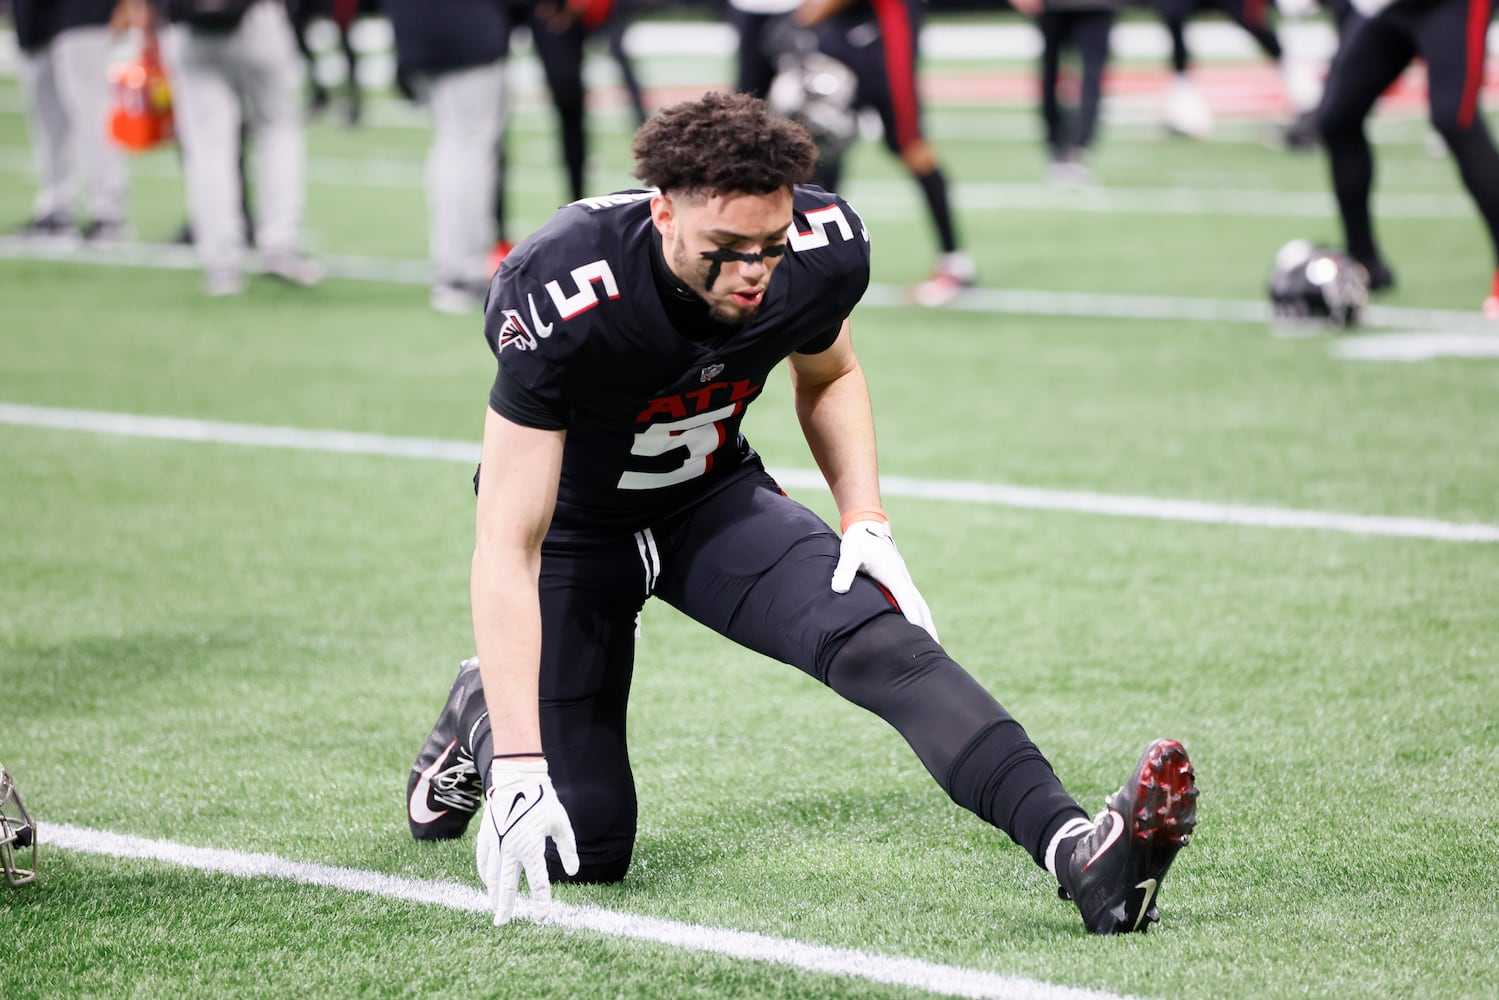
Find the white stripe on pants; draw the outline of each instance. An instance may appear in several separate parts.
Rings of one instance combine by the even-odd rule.
[[[452,283],[481,287],[487,284],[486,256],[495,238],[495,209],[501,135],[505,120],[505,61],[499,60],[485,65],[434,75],[427,79],[434,129],[426,167],[430,252],[436,284]]]
[[[299,252],[305,193],[305,134],[298,97],[303,72],[287,12],[280,0],[259,0],[234,30],[222,34],[173,25],[164,38],[163,49],[171,76],[176,126],[183,153],[189,215],[200,257],[209,273],[242,269],[246,239],[241,212],[241,183],[238,164],[242,120],[248,125],[248,142],[252,160],[257,244],[264,253]]]
[[[108,71],[110,37],[108,28],[101,25],[64,30],[39,52],[22,54],[19,73],[28,96],[28,121],[39,179],[33,214],[39,218],[55,214],[74,219],[81,186],[87,189],[89,217],[95,221],[122,222],[125,217],[129,177],[123,154],[107,137],[111,93]]]

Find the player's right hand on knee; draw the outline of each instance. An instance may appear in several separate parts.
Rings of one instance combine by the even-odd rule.
[[[522,870],[530,890],[532,919],[544,920],[550,908],[551,890],[545,854],[546,839],[554,840],[564,869],[569,875],[577,873],[579,865],[574,834],[568,817],[553,788],[544,760],[507,761],[495,760],[492,765],[476,852],[478,873],[489,892],[496,927],[507,923],[513,914]]]
[[[839,557],[831,581],[832,592],[840,594],[848,593],[856,574],[862,572],[884,587],[908,620],[926,630],[934,641],[939,641],[930,609],[916,587],[906,566],[895,545],[887,522],[862,519],[850,523],[844,532]]]

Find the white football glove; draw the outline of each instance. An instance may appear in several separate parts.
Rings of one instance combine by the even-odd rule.
[[[575,875],[580,867],[571,823],[553,788],[545,761],[496,761],[492,763],[491,778],[476,846],[477,869],[482,881],[489,890],[495,926],[505,925],[512,917],[519,886],[520,872],[524,870],[531,895],[533,919],[544,920],[550,907],[551,889],[545,855],[546,838],[554,839],[565,872]]]
[[[887,524],[873,519],[852,522],[844,533],[840,550],[840,557],[831,579],[831,589],[837,594],[847,593],[857,572],[862,571],[888,590],[907,619],[926,630],[935,641],[938,637],[930,610],[917,589],[896,547]]]

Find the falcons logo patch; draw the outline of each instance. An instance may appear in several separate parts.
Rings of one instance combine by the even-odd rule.
[[[501,310],[505,319],[497,334],[497,352],[502,352],[505,348],[513,346],[518,350],[524,351],[534,349],[537,344],[537,339],[527,327],[517,311],[509,308]]]

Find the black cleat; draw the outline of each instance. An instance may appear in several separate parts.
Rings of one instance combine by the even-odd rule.
[[[1178,851],[1186,845],[1196,822],[1196,789],[1193,770],[1184,747],[1176,740],[1160,739],[1148,746],[1129,782],[1106,800],[1106,809],[1095,819],[1093,827],[1079,838],[1062,870],[1060,896],[1076,902],[1088,931],[1104,935],[1147,930],[1160,916],[1155,904],[1159,886]]]
[[[437,722],[413,765],[407,788],[408,821],[412,835],[416,840],[446,840],[461,837],[470,821],[482,805],[482,782],[471,752],[460,743],[458,730],[460,709],[470,696],[482,695],[477,658],[464,660]]]
[[[1316,149],[1321,143],[1320,130],[1315,111],[1306,111],[1299,114],[1293,122],[1282,131],[1281,136],[1284,147],[1292,151],[1307,151]]]
[[[1358,263],[1364,268],[1368,277],[1367,285],[1370,292],[1377,292],[1392,289],[1396,283],[1394,274],[1387,264],[1379,257],[1365,259],[1359,259]]]

